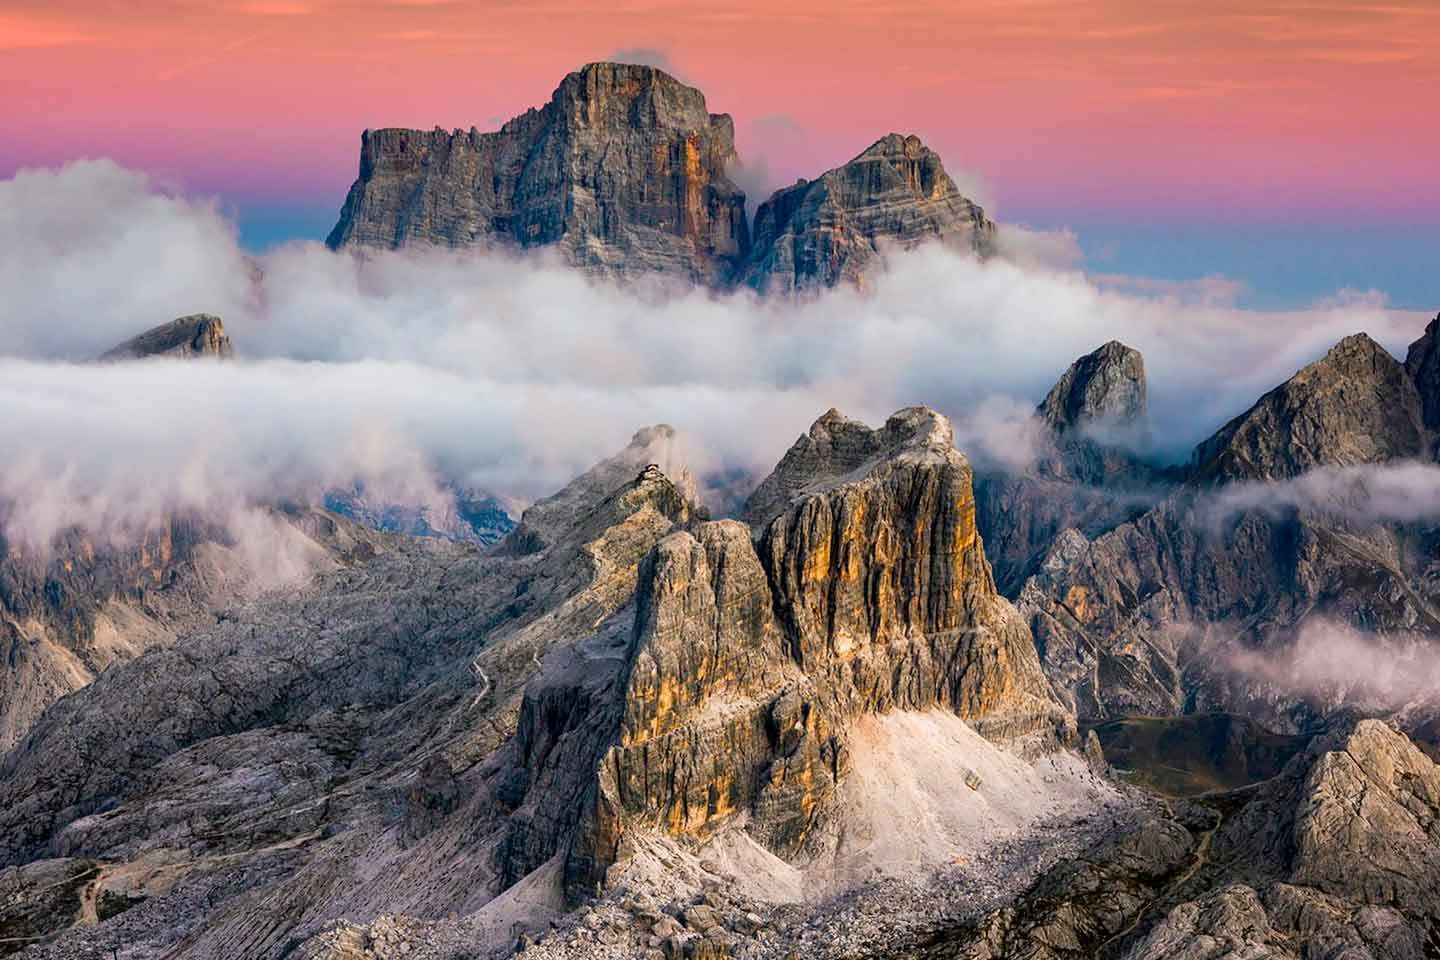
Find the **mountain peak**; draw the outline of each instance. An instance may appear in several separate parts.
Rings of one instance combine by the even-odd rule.
[[[703,93],[660,69],[649,65],[603,61],[588,64],[564,78],[553,94],[551,103],[560,106],[559,114],[566,122],[579,126],[617,127],[640,126],[701,130],[717,122],[728,126],[729,118],[709,114]]]
[[[410,245],[556,247],[570,263],[596,275],[619,276],[660,273],[708,284],[723,283],[750,248],[744,194],[726,175],[735,160],[733,123],[727,115],[710,114],[703,94],[654,66],[596,61],[563,78],[547,104],[517,116],[495,132],[389,129],[366,131],[362,136],[360,171],[327,243],[332,247],[398,248]]]
[[[1360,332],[1340,340],[1323,356],[1268,393],[1195,449],[1192,459],[1192,477],[1203,482],[1234,480],[1271,480],[1292,477],[1318,466],[1343,466],[1377,462],[1417,455],[1425,446],[1419,395],[1407,369],[1368,335]]]
[[[878,461],[907,454],[914,458],[936,453],[963,463],[964,457],[953,446],[953,429],[948,419],[928,407],[916,406],[897,411],[877,430],[832,408],[815,421],[807,433],[798,438],[769,476],[754,491],[742,510],[742,518],[753,527],[763,525],[801,496],[847,481]]]
[[[158,356],[167,356],[185,359],[207,358],[224,359],[232,356],[233,350],[220,317],[202,313],[182,317],[153,328],[122,343],[101,355],[98,359],[103,362],[118,361]]]
[[[1116,340],[1112,340],[1074,362],[1057,382],[1037,409],[1039,415],[1055,432],[1063,432],[1088,424],[1106,421],[1120,424],[1132,422],[1144,414],[1147,401],[1147,383],[1142,353]]]
[[[754,226],[754,246],[737,279],[761,292],[808,290],[847,281],[861,283],[867,270],[882,259],[882,246],[912,247],[934,240],[979,254],[988,252],[995,227],[976,203],[963,196],[944,168],[939,156],[916,136],[891,133],[879,139],[845,165],[777,192],[758,209]]]

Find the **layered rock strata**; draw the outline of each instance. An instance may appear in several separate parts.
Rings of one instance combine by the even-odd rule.
[[[359,172],[328,242],[331,247],[467,246],[484,243],[516,247],[554,246],[566,260],[593,273],[621,276],[661,273],[703,283],[722,282],[750,248],[744,193],[728,178],[727,168],[734,163],[733,126],[729,115],[708,113],[703,94],[652,66],[594,62],[564,78],[547,104],[513,119],[496,132],[386,129],[364,132]]]
[[[979,205],[964,196],[944,169],[938,155],[914,136],[891,134],[883,137],[845,165],[778,191],[757,210],[753,248],[738,274],[739,281],[761,292],[793,292],[828,287],[844,281],[863,282],[866,272],[882,262],[886,249],[903,249],[934,241],[982,256],[992,250],[996,228]]]

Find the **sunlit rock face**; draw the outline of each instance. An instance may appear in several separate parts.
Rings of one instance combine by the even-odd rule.
[[[597,274],[628,277],[658,272],[707,284],[723,281],[750,250],[744,194],[726,175],[735,158],[730,116],[708,113],[704,95],[660,70],[633,64],[593,63],[564,78],[548,103],[507,122],[498,132],[386,129],[364,132],[359,173],[328,242],[331,247],[400,247],[422,244],[456,247],[491,244],[524,247],[553,246],[571,263]]]
[[[912,407],[874,431],[830,411],[800,440],[758,493],[749,515],[774,517],[751,528],[734,521],[706,522],[663,538],[641,566],[622,707],[615,712],[615,735],[596,766],[594,798],[571,848],[567,877],[577,889],[595,883],[631,853],[630,837],[655,832],[701,839],[741,817],[753,839],[783,856],[794,856],[823,831],[837,786],[849,770],[848,728],[859,715],[946,707],[992,738],[1041,751],[1073,740],[1073,725],[1051,696],[1027,630],[1010,604],[997,595],[976,528],[970,471],[943,416]],[[845,434],[845,474],[815,444],[837,432]]]
[[[990,252],[996,228],[978,204],[962,195],[935,153],[914,136],[890,134],[841,167],[777,192],[756,211],[753,248],[739,275],[739,281],[762,292],[785,292],[833,286],[841,281],[862,282],[866,271],[880,260],[886,247],[905,248],[933,240],[980,255]]]

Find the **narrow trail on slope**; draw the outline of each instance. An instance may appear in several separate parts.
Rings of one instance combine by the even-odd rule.
[[[1190,880],[1204,866],[1209,863],[1209,852],[1214,835],[1218,830],[1223,818],[1217,818],[1215,825],[1202,832],[1196,845],[1192,861],[1179,875],[1167,882],[1137,910],[1135,916],[1126,926],[1106,940],[1095,949],[1095,956],[1100,957],[1106,956],[1109,950],[1134,933],[1144,919],[1150,914],[1151,910]],[[1161,799],[1170,820],[1176,820],[1170,799]]]

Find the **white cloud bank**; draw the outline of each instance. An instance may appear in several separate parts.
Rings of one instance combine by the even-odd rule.
[[[290,245],[251,261],[237,245],[235,229],[212,205],[169,194],[141,175],[100,160],[19,174],[0,188],[0,409],[0,497],[17,505],[10,522],[32,538],[71,521],[125,526],[156,510],[303,497],[359,477],[370,487],[428,496],[435,472],[523,499],[545,494],[623,444],[637,426],[667,420],[705,444],[695,468],[763,471],[830,405],[874,422],[907,403],[929,403],[955,418],[962,442],[1014,461],[1027,443],[1023,415],[1075,357],[1114,337],[1144,351],[1150,377],[1154,436],[1162,450],[1176,455],[1346,334],[1364,329],[1395,351],[1419,333],[1425,317],[1388,311],[1378,297],[1350,297],[1292,313],[1257,313],[1166,291],[1147,293],[1094,282],[1071,263],[1067,238],[1018,237],[1012,257],[982,264],[935,247],[895,256],[866,294],[843,288],[799,303],[593,283],[547,258],[436,251],[350,256],[312,244]],[[159,362],[103,367],[77,364],[148,327],[199,310],[221,314],[242,360],[230,365]]]

